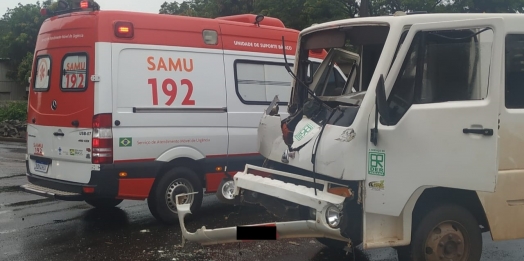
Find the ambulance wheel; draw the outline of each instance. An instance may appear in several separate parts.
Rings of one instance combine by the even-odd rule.
[[[399,261],[428,261],[445,260],[468,261],[479,261],[482,253],[482,237],[478,222],[475,218],[469,211],[462,207],[454,205],[445,205],[435,208],[429,212],[423,217],[415,228],[411,241],[411,245],[397,249],[398,257]]]
[[[190,207],[192,214],[196,214],[200,208],[203,200],[203,187],[195,172],[186,167],[176,167],[166,172],[160,179],[152,190],[148,199],[148,206],[153,216],[158,220],[169,225],[178,223],[178,218],[175,201],[176,199],[176,195],[187,193],[198,192],[197,194],[188,195],[181,198],[180,197],[181,203],[190,203],[192,207]]]
[[[96,208],[99,208],[104,209],[116,207],[118,205],[124,200],[121,199],[89,199],[84,201],[86,202],[86,203]]]
[[[216,193],[215,193],[218,200],[223,203],[227,204],[236,205],[240,205],[241,203],[239,198],[233,195],[235,188],[234,184],[233,179],[229,178],[223,178],[219,186]]]

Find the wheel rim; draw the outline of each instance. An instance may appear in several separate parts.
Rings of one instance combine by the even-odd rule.
[[[234,198],[234,196],[235,186],[233,182],[234,181],[226,181],[222,187],[222,193],[223,197],[229,200],[235,199]]]
[[[189,181],[185,179],[179,178],[170,183],[166,191],[166,201],[167,205],[172,212],[177,213],[176,204],[176,196],[180,194],[189,193],[195,192],[192,185]],[[187,195],[179,198],[179,204],[188,204],[186,203],[192,204],[194,200],[194,195]]]
[[[469,257],[469,236],[463,225],[453,221],[448,221],[438,224],[440,225],[435,226],[426,239],[425,250],[426,261],[439,261],[443,260],[450,261],[467,261]]]

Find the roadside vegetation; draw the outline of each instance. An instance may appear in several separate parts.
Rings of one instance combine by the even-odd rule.
[[[16,121],[25,122],[27,118],[27,105],[28,105],[26,101],[11,101],[6,103],[0,104],[0,122],[9,121]]]

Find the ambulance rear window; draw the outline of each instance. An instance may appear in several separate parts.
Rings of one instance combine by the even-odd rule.
[[[86,53],[73,53],[71,54],[66,54],[63,59],[62,64],[61,77],[61,82],[60,86],[62,91],[83,91],[87,88],[88,62],[88,57]]]
[[[36,72],[34,80],[34,87],[33,87],[35,91],[45,91],[49,90],[51,63],[51,57],[47,55],[41,55],[43,56],[38,56],[36,62]]]

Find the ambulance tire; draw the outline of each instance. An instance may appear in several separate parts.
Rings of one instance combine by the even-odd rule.
[[[482,253],[482,234],[477,220],[468,210],[460,206],[454,205],[443,205],[433,209],[426,214],[414,228],[411,245],[405,247],[397,248],[398,261],[425,261],[427,255],[439,255],[430,260],[439,259],[441,255],[446,259],[475,261],[479,261]],[[427,240],[431,235],[441,240]]]
[[[102,209],[106,209],[115,207],[120,204],[123,200],[121,199],[116,199],[105,198],[101,199],[91,199],[85,200],[86,203],[96,208]]]
[[[147,200],[151,214],[158,220],[163,223],[169,225],[178,224],[178,217],[177,213],[174,209],[176,206],[174,199],[176,199],[175,195],[180,194],[175,191],[192,192],[199,192],[196,194],[191,195],[187,198],[192,199],[191,212],[193,215],[197,214],[201,206],[203,199],[203,187],[196,173],[188,167],[175,167],[164,174],[160,178],[151,192]],[[187,219],[190,216],[186,216]]]

